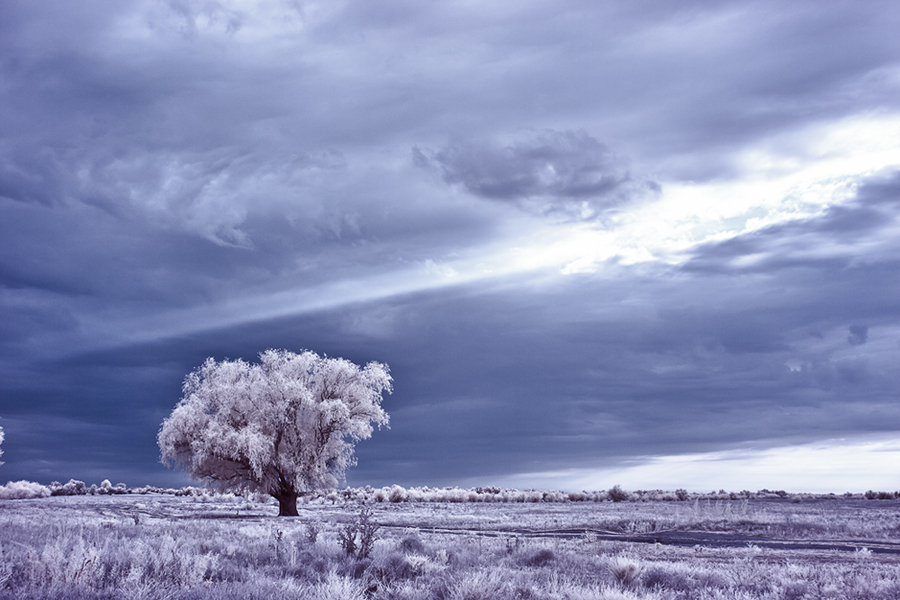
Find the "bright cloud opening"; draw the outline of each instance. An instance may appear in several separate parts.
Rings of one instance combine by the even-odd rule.
[[[555,472],[523,473],[503,478],[504,485],[541,489],[586,490],[606,489],[618,483],[627,489],[654,489],[673,490],[681,488],[701,492],[723,489],[731,491],[770,489],[794,492],[827,493],[859,492],[871,489],[878,491],[894,491],[900,480],[900,431],[896,434],[827,440],[814,443],[761,449],[744,449],[682,455],[635,458],[630,464],[617,467],[592,469],[572,469]]]

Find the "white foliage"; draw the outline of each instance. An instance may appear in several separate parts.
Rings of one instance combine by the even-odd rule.
[[[211,358],[186,378],[183,388],[183,398],[162,425],[158,438],[164,463],[182,465],[195,478],[206,479],[223,489],[264,492],[275,496],[294,495],[335,486],[347,468],[353,464],[354,442],[370,437],[374,426],[387,426],[390,418],[381,407],[382,392],[392,392],[392,380],[387,365],[371,362],[362,368],[344,359],[322,357],[308,350],[298,354],[284,350],[268,350],[260,354],[260,364],[251,364],[241,360],[216,362]]]
[[[3,429],[4,428],[0,427],[0,444],[1,446],[4,439],[4,434]],[[3,452],[4,451],[0,450],[0,456],[2,456]],[[2,463],[4,462],[0,461],[0,465],[4,464]]]
[[[51,496],[51,490],[47,487],[37,483],[23,480],[15,482],[9,482],[4,486],[0,486],[0,499],[23,499],[47,497]]]

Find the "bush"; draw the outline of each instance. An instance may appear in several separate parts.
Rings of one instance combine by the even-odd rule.
[[[642,570],[641,565],[634,560],[624,557],[618,557],[611,561],[609,568],[610,572],[619,584],[625,586],[630,586],[635,584],[639,580]]]
[[[646,571],[643,581],[644,586],[651,589],[656,588],[680,592],[684,592],[692,589],[693,585],[690,579],[680,572],[659,567],[652,567]]]
[[[876,492],[869,489],[864,495],[865,498],[870,500],[874,499],[878,499],[887,500],[895,498],[895,494],[891,492],[886,492],[882,491]]]
[[[612,487],[608,492],[609,498],[614,502],[620,502],[628,500],[630,496],[628,492],[624,490],[617,484]]]
[[[51,491],[49,487],[36,483],[22,480],[15,482],[9,482],[4,486],[0,486],[0,499],[23,499],[47,497],[51,496]]]
[[[101,494],[111,495],[116,494],[126,494],[128,491],[126,484],[122,483],[119,483],[114,486],[111,484],[110,480],[106,479],[101,482],[100,487],[98,491]]]
[[[58,482],[51,482],[49,487],[53,496],[65,496],[84,495],[88,493],[88,489],[83,481],[71,479],[65,484],[61,484]]]
[[[307,523],[304,529],[303,537],[306,542],[310,544],[315,544],[318,538],[320,532],[319,528],[316,524],[312,523]]]
[[[348,556],[354,556],[358,559],[364,559],[369,556],[377,538],[376,534],[380,526],[373,518],[372,510],[363,506],[355,522],[349,523],[338,533],[338,543]]]
[[[389,493],[389,501],[393,503],[397,503],[406,501],[408,499],[406,491],[402,487],[398,485],[393,485]]]
[[[406,535],[401,541],[399,545],[400,550],[401,550],[407,554],[425,554],[425,549],[423,544],[417,535]]]
[[[373,572],[380,581],[386,583],[390,583],[402,580],[410,579],[418,575],[417,569],[405,555],[398,553],[393,553],[385,560],[373,568]]]
[[[530,554],[523,559],[523,565],[531,567],[542,567],[554,562],[556,557],[552,550],[544,548]]]

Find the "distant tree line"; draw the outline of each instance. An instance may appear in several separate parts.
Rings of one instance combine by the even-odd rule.
[[[469,488],[449,487],[405,487],[393,485],[376,488],[370,486],[319,491],[304,497],[304,501],[316,503],[349,503],[356,504],[421,502],[438,503],[554,503],[577,502],[628,502],[757,500],[762,499],[800,501],[814,499],[853,499],[886,500],[900,499],[900,491],[868,491],[864,493],[824,494],[801,493],[794,494],[781,490],[772,491],[767,489],[756,491],[727,492],[723,490],[707,492],[648,490],[625,491],[619,486],[597,491],[570,491],[503,488],[490,486]],[[153,486],[128,487],[123,482],[114,485],[107,479],[99,485],[87,485],[82,481],[73,479],[64,484],[54,481],[47,486],[27,481],[10,482],[0,488],[0,499],[38,498],[42,497],[133,494],[144,494],[203,497],[218,493],[208,488],[192,486],[173,488]],[[228,492],[230,496],[246,496],[264,500],[265,495]]]

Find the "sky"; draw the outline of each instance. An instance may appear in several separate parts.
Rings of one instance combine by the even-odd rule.
[[[548,489],[777,489],[832,492],[900,489],[900,36],[900,8],[895,1],[773,1],[415,0],[85,0],[6,0],[0,7],[0,421],[5,434],[0,479],[185,485],[187,477],[160,464],[155,435],[179,400],[184,377],[209,357],[254,360],[265,348],[306,349],[363,363],[388,363],[396,388],[382,403],[392,423],[357,446],[358,465],[347,473],[347,485],[461,486],[498,485]]]

